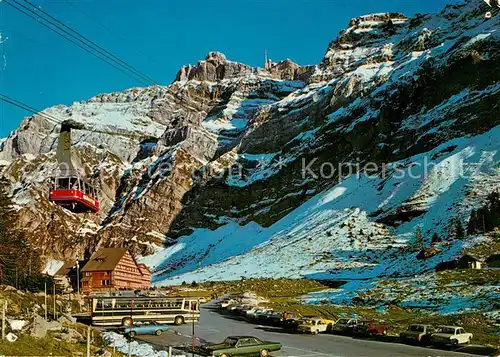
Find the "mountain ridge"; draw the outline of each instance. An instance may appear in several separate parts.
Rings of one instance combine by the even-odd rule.
[[[284,245],[287,240],[273,229],[294,216],[309,221],[312,217],[299,215],[303,208],[350,179],[336,173],[340,179],[303,177],[303,162],[312,163],[310,171],[318,173],[329,164],[335,168],[357,161],[362,167],[369,162],[390,167],[387,178],[358,183],[366,198],[377,192],[384,196],[377,210],[359,200],[359,208],[328,209],[335,219],[317,222],[317,227],[330,226],[315,237],[299,234],[295,246],[312,251],[295,275],[312,277],[339,264],[350,274],[363,255],[383,272],[386,256],[412,245],[414,228],[422,223],[427,245],[433,232],[443,235],[453,216],[466,223],[470,209],[458,206],[471,191],[475,196],[472,207],[479,207],[498,183],[495,148],[482,141],[498,138],[496,111],[499,93],[497,64],[500,46],[497,33],[498,17],[483,20],[485,5],[469,1],[462,5],[449,5],[440,14],[420,15],[408,18],[398,13],[367,15],[350,20],[349,27],[330,43],[320,64],[304,67],[287,60],[271,64],[269,68],[256,68],[227,60],[222,53],[212,52],[195,66],[182,66],[172,84],[97,95],[86,101],[46,109],[46,113],[63,120],[69,117],[86,125],[87,130],[75,131],[74,144],[88,175],[96,178],[103,192],[101,214],[76,216],[47,202],[48,179],[55,168],[54,154],[59,124],[37,115],[24,120],[19,130],[4,141],[0,159],[10,161],[3,173],[10,179],[21,222],[31,240],[40,247],[46,259],[73,259],[90,253],[99,246],[128,246],[144,258],[156,270],[155,282],[163,284],[198,277],[221,279],[217,272],[239,262],[251,261],[269,241]],[[438,164],[460,160],[483,165],[488,171],[480,175],[485,192],[478,191],[478,182],[455,176],[453,199],[441,201],[446,210],[438,209],[439,223],[428,224],[420,221],[447,192],[434,181],[393,181],[397,166],[410,167],[425,158]],[[460,253],[461,242],[442,247],[445,253],[413,269],[413,273],[428,270],[441,261]],[[466,155],[476,136],[487,158]],[[388,181],[413,187],[404,195],[385,188]],[[399,274],[414,263],[413,251],[400,257],[409,263],[386,274]],[[351,253],[338,252],[338,245],[350,246]],[[365,250],[371,243],[382,256]],[[201,248],[193,250],[185,248],[187,243]],[[273,268],[261,270],[273,276]],[[342,262],[335,261],[335,254],[342,256]],[[228,248],[239,241],[236,251]],[[342,195],[332,195],[342,203]]]

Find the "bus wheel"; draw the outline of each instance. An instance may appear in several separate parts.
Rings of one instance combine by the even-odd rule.
[[[219,356],[221,357],[229,357],[229,355],[224,353]]]
[[[180,325],[184,324],[184,318],[181,316],[177,316],[174,320],[174,324],[176,325]]]
[[[162,335],[162,330],[156,330],[155,333],[156,336],[158,336]]]
[[[132,318],[128,317],[122,319],[122,326],[127,327],[131,327],[133,324],[133,322]]]

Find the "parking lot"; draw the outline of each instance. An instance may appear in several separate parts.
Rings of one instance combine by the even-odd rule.
[[[330,334],[308,335],[291,334],[278,327],[268,326],[248,323],[243,317],[221,311],[210,305],[206,305],[201,311],[200,323],[195,325],[195,343],[198,345],[205,342],[220,342],[226,337],[232,335],[251,335],[266,341],[277,341],[283,343],[283,350],[272,355],[277,356],[324,357],[328,356],[357,357],[390,357],[423,356],[435,357],[442,356],[470,356],[470,355],[451,351],[408,345],[396,342],[387,342],[370,339],[355,338]],[[151,343],[160,348],[165,348],[169,346],[183,346],[190,348],[192,341],[192,325],[183,325],[181,326],[173,326],[169,332],[161,336],[140,336],[141,340]],[[390,341],[390,337],[385,340]]]

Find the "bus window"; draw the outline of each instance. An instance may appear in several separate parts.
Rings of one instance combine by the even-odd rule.
[[[193,311],[197,311],[197,301],[191,301],[190,310]]]

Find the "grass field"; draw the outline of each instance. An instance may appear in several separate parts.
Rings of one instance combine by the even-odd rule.
[[[0,341],[0,356],[69,356],[86,356],[86,340],[79,343],[71,343],[63,341],[57,337],[57,333],[51,333],[44,338],[38,339],[25,334],[21,334],[16,342]],[[104,342],[98,335],[91,348],[91,355],[100,348],[104,347]],[[114,357],[120,357],[124,355],[117,352],[111,352],[109,348],[108,349]]]

